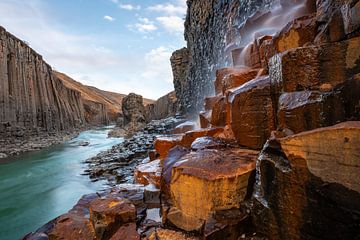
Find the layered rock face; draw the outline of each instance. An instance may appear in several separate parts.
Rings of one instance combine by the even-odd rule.
[[[146,110],[147,120],[158,120],[167,118],[176,115],[178,110],[178,103],[176,95],[177,94],[173,91],[155,101],[155,102],[146,105]]]
[[[101,90],[94,87],[84,85],[78,82],[66,75],[62,73],[54,71],[54,75],[64,83],[66,87],[80,92],[83,104],[85,119],[88,124],[98,125],[103,124],[107,124],[110,122],[114,122],[118,119],[122,112],[121,105],[122,100],[126,95]]]
[[[173,75],[173,81],[178,104],[177,109],[180,113],[185,114],[186,112],[187,106],[186,97],[187,93],[186,92],[189,86],[188,80],[189,56],[189,52],[187,48],[182,48],[182,49],[175,51],[172,55],[170,59]]]
[[[0,39],[1,43],[0,56],[0,137],[2,138],[23,137],[32,135],[42,132],[56,132],[64,130],[69,130],[83,125],[85,121],[82,99],[80,93],[65,87],[63,83],[53,75],[51,67],[44,61],[40,55],[35,52],[23,42],[1,28],[0,29]]]
[[[267,9],[276,1],[272,0],[258,1],[244,1],[240,2],[235,0],[227,1],[228,0],[194,1],[187,1],[188,9],[185,25],[185,38],[187,42],[187,48],[174,53],[173,59],[178,59],[180,69],[187,69],[180,71],[174,71],[174,76],[181,76],[175,79],[182,79],[175,87],[180,104],[182,108],[183,112],[195,113],[203,108],[202,103],[204,97],[214,94],[214,89],[212,82],[215,78],[215,71],[220,68],[231,65],[232,61],[231,57],[228,53],[236,44],[235,39],[239,37],[239,29],[247,18],[260,9]],[[184,73],[188,74],[184,78]]]

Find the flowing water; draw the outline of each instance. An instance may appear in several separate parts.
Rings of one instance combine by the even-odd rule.
[[[7,161],[0,163],[0,240],[7,240],[19,239],[28,232],[33,231],[47,222],[71,209],[82,195],[98,191],[105,188],[105,182],[91,182],[88,176],[81,175],[87,166],[82,162],[90,157],[97,155],[101,151],[109,149],[114,145],[120,143],[123,139],[113,138],[107,138],[107,133],[111,127],[107,127],[83,132],[76,138],[61,145],[54,146],[37,152],[28,153]],[[84,141],[89,142],[89,146],[80,146]]]

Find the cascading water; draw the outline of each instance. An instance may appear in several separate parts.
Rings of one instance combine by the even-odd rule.
[[[239,68],[248,67],[251,50],[254,41],[262,37],[275,35],[290,22],[300,17],[310,13],[312,10],[309,5],[307,0],[299,0],[292,4],[279,2],[277,4],[273,5],[271,9],[267,11],[257,12],[247,19],[239,30],[239,38],[229,43],[227,49],[228,49],[227,54],[232,54],[233,62],[233,66]]]

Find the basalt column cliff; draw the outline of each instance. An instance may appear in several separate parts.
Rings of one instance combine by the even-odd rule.
[[[73,209],[27,237],[42,236],[54,239],[156,239],[164,240],[185,239],[231,240],[248,239],[294,240],[301,239],[347,240],[360,239],[360,20],[360,0],[307,0],[279,1],[187,0],[188,7],[185,36],[189,47],[175,52],[171,59],[173,69],[176,96],[182,112],[193,118],[195,114],[199,116],[199,127],[190,122],[183,122],[174,129],[172,134],[158,135],[154,143],[154,150],[134,169],[135,184],[120,185],[108,192],[84,196]],[[153,218],[154,209],[160,209],[161,217]],[[112,158],[111,163],[117,164],[123,161]]]
[[[80,93],[76,91],[66,88],[62,82],[58,78],[53,75],[51,67],[43,60],[41,56],[32,50],[27,44],[0,28],[0,133],[0,138],[15,137],[21,137],[28,135],[36,134],[40,132],[54,132],[64,130],[68,130],[81,125],[84,123],[84,115]]]

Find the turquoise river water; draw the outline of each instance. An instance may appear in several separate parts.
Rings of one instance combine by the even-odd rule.
[[[84,171],[87,165],[82,162],[90,157],[97,155],[101,151],[109,149],[114,145],[120,143],[123,139],[113,138],[106,138],[110,127],[82,132],[77,138],[60,145],[53,146],[43,150],[22,155],[18,157],[0,163],[0,240],[10,240],[19,239],[27,233],[34,230],[56,217],[68,211],[78,200],[82,195],[98,191],[105,188],[105,182],[91,182],[88,176],[81,175]],[[81,141],[87,141],[91,143],[87,146],[78,146]]]

